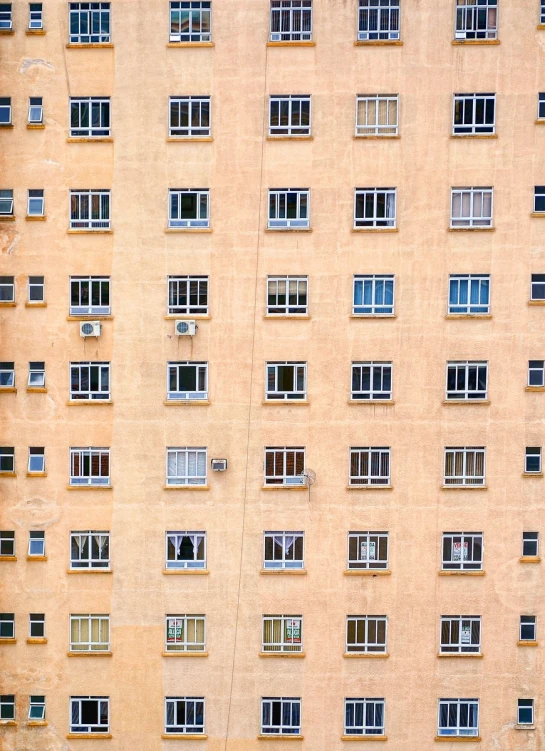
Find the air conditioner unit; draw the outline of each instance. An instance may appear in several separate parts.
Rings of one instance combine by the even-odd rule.
[[[212,459],[211,462],[211,467],[213,471],[225,471],[227,468],[227,459]]]
[[[80,323],[80,335],[85,338],[90,337],[96,337],[100,336],[101,332],[101,321],[86,321]]]
[[[195,320],[175,320],[175,332],[177,336],[193,336],[196,334],[197,326]]]

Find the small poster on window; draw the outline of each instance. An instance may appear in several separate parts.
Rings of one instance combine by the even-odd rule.
[[[462,561],[462,552],[463,554],[463,560],[466,561],[468,560],[468,542],[460,543],[462,542],[453,542],[453,561]]]
[[[301,643],[301,623],[300,619],[290,619],[286,621],[286,639],[292,643],[297,644]]]
[[[461,644],[470,644],[471,642],[471,629],[470,624],[462,624],[461,633]]]
[[[376,560],[376,545],[375,541],[371,541],[367,542],[361,542],[361,560],[369,560],[373,561]]]
[[[167,643],[173,643],[177,641],[181,640],[182,636],[183,625],[183,621],[174,619],[168,621],[167,636]]]

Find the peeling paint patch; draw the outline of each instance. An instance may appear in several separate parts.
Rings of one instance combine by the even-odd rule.
[[[53,71],[54,67],[52,63],[46,62],[45,60],[38,58],[26,58],[22,63],[19,69],[19,73],[23,74],[31,67],[37,65],[41,65]]]
[[[20,241],[20,237],[16,231],[12,229],[5,229],[0,232],[0,253],[10,255],[12,255],[16,249]]]

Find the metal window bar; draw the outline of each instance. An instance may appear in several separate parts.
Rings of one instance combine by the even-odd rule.
[[[354,200],[354,228],[396,228],[396,188],[356,188]]]
[[[70,98],[70,136],[73,138],[98,138],[109,137],[111,133],[111,111],[110,98],[102,97],[87,97],[83,98]]]
[[[209,137],[211,134],[211,100],[210,96],[188,96],[184,97],[170,97],[169,118],[169,137],[189,137],[198,138]]]
[[[109,697],[103,696],[70,697],[70,718],[71,716],[70,729],[71,733],[109,733]]]
[[[311,132],[311,99],[310,95],[291,95],[289,96],[270,96],[269,103],[269,136],[310,136]]]
[[[43,12],[42,3],[29,3],[29,25],[28,27],[30,30],[35,29],[43,29]]]
[[[484,548],[483,539],[483,534],[479,532],[445,532],[442,537],[442,570],[482,570],[483,564],[483,552]]]
[[[207,458],[207,449],[202,447],[196,448],[191,447],[185,448],[173,448],[167,448],[167,458],[166,485],[206,485],[207,477],[207,470],[206,466]]]
[[[445,450],[445,462],[444,485],[473,486],[478,485],[485,486],[485,447],[447,447]]]
[[[438,736],[478,736],[478,729],[479,699],[440,699],[438,703]]]
[[[445,654],[453,653],[464,654],[480,654],[481,648],[481,616],[442,616],[440,626],[440,653]]]
[[[384,315],[390,316],[394,314],[394,304],[395,282],[394,275],[358,275],[354,277],[354,290],[353,315],[371,315],[375,316]]]
[[[490,311],[490,279],[489,275],[475,275],[465,274],[463,275],[451,275],[449,281],[449,291],[448,314],[456,314],[488,315]]]
[[[356,362],[352,363],[351,382],[351,400],[392,400],[392,363],[370,362]]]
[[[454,94],[453,101],[453,134],[458,135],[466,135],[495,134],[495,112],[496,98],[495,94],[489,93],[477,93],[475,94]]]
[[[0,29],[5,29],[9,30],[13,28],[12,23],[12,3],[0,3]]]
[[[465,361],[457,362],[453,361],[447,363],[446,384],[446,400],[487,400],[487,393],[488,362],[475,362]]]
[[[493,190],[491,187],[481,188],[451,188],[451,228],[462,227],[491,227],[493,214]]]
[[[302,633],[303,619],[301,615],[264,615],[262,619],[262,652],[272,652],[276,653],[289,652],[302,652]]]
[[[398,95],[376,95],[357,95],[356,100],[356,117],[355,136],[380,136],[389,137],[398,135]]]
[[[349,532],[348,537],[348,554],[347,567],[350,570],[367,569],[388,570],[388,550],[389,536],[388,532]]]
[[[208,400],[208,363],[204,362],[193,362],[185,361],[183,362],[169,362],[167,365],[167,400]]]
[[[345,735],[378,736],[384,735],[385,729],[385,703],[384,699],[369,698],[347,698],[345,701],[345,714],[344,731]]]
[[[312,41],[312,0],[271,0],[270,41]]]
[[[204,733],[205,721],[205,701],[204,697],[165,697],[165,733],[188,734],[200,734]]]
[[[537,641],[536,624],[536,616],[528,616],[520,615],[519,634],[519,641]]]
[[[193,568],[206,569],[206,532],[178,531],[167,531],[166,538],[165,564],[167,569],[191,569]]]
[[[347,616],[346,625],[346,644],[345,648],[347,653],[386,653],[387,637],[387,616]]]
[[[83,362],[81,363],[70,363],[70,399],[91,401],[96,400],[110,400],[110,362]]]
[[[287,447],[283,448],[265,448],[265,475],[264,479],[265,485],[284,485],[288,486],[297,485],[304,485],[305,478],[302,474],[305,468],[305,449],[301,447]]]
[[[110,485],[110,448],[92,447],[89,448],[74,448],[70,449],[70,460],[71,464],[70,481],[71,485]]]
[[[209,209],[209,189],[169,189],[169,228],[208,228],[210,224]]]
[[[69,40],[71,44],[87,44],[110,43],[111,39],[110,22],[110,2],[71,2],[69,5]]]
[[[110,565],[110,533],[107,531],[92,531],[79,531],[71,532],[70,537],[70,569],[109,569]]]
[[[298,277],[282,276],[280,277],[268,277],[267,284],[267,315],[307,315],[308,311],[308,277]]]
[[[208,1],[194,0],[182,2],[170,2],[170,33],[169,38],[171,42],[188,42],[197,43],[201,42],[210,43],[211,39],[212,3]]]
[[[109,615],[101,614],[95,614],[83,615],[75,614],[70,616],[70,651],[87,652],[102,652],[110,650],[110,630]]]
[[[545,186],[535,186],[534,191],[534,213],[545,213]]]
[[[457,0],[456,7],[455,39],[467,40],[476,39],[496,39],[498,28],[498,4],[497,0],[466,0]]]
[[[310,193],[309,189],[289,188],[284,189],[269,189],[269,206],[268,229],[283,229],[310,228]]]
[[[264,569],[304,569],[304,532],[272,532],[264,532],[263,541],[264,545],[263,566]]]
[[[70,190],[70,229],[78,229],[97,230],[110,228],[110,190]]]
[[[11,276],[0,276],[0,302],[15,302],[15,277]]]
[[[209,281],[208,276],[168,276],[168,314],[203,315],[208,315]]]
[[[545,361],[541,360],[530,360],[528,366],[528,386],[541,387],[545,385]]]
[[[263,697],[261,703],[262,714],[261,729],[261,735],[299,735],[301,730],[301,699],[293,697]]]
[[[265,398],[269,401],[279,400],[283,401],[292,400],[305,400],[307,396],[306,390],[307,376],[307,365],[303,362],[282,362],[278,363],[268,362],[266,365],[266,379]]]
[[[205,615],[167,615],[165,619],[165,651],[170,652],[205,652]]]
[[[350,466],[349,485],[390,485],[390,447],[355,447],[350,449]]]
[[[358,40],[363,41],[386,40],[400,40],[400,0],[359,0],[358,25]]]

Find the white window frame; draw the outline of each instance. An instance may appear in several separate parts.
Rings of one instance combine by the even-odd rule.
[[[371,0],[359,0],[358,19],[358,41],[396,41],[400,39],[400,0],[382,0],[380,4]]]
[[[182,2],[176,0],[170,2],[169,11],[169,38],[170,42],[194,43],[211,43],[212,39],[212,2],[205,0],[191,0],[190,8],[182,9]],[[188,14],[188,31],[177,33],[173,31],[173,13],[179,12],[177,22],[181,30],[182,22],[182,14],[185,10]],[[208,23],[208,31],[203,31],[203,19],[207,17]],[[195,28],[199,29],[197,32]]]
[[[545,300],[545,274],[531,274],[531,288],[530,301],[540,300],[539,301]]]
[[[345,654],[387,654],[388,632],[388,618],[384,615],[348,615],[346,618],[346,631]],[[355,638],[353,642],[349,641],[349,630],[352,623],[353,625]],[[364,637],[363,641],[358,641],[358,630],[363,624]],[[384,628],[384,641],[379,640],[379,628]],[[370,630],[374,630],[375,638],[373,639],[370,634]]]
[[[481,620],[481,616],[453,615],[451,616],[441,616],[440,621],[440,629],[439,648],[440,654],[481,654],[481,648],[482,626]],[[457,639],[453,635],[453,630],[458,632]]]
[[[45,613],[29,613],[29,638],[45,638]],[[34,632],[34,627],[37,627],[38,634]]]
[[[0,613],[0,626],[8,624],[8,633],[5,633],[0,636],[0,642],[5,639],[14,639],[16,634],[15,627],[15,613],[5,612],[7,613]]]
[[[310,228],[310,189],[306,188],[275,188],[268,191],[268,229],[281,230],[298,230]],[[288,216],[295,206],[295,216]],[[295,205],[293,202],[293,195],[295,198]]]
[[[311,134],[311,119],[312,115],[310,95],[295,94],[293,95],[269,95],[269,136],[273,137],[277,136],[282,137],[309,137]],[[308,104],[308,124],[304,124],[306,106]],[[287,117],[287,123],[282,124],[283,117]],[[273,118],[273,109],[278,109],[275,113]]]
[[[535,708],[535,704],[534,699],[529,699],[519,698],[517,704],[517,727],[534,727]],[[526,710],[530,710],[530,720],[525,722],[522,718],[522,713]]]
[[[177,615],[167,614],[165,617],[165,652],[201,653],[206,651],[206,616],[202,614],[196,615]],[[203,635],[202,641],[197,640],[197,623],[202,623]],[[189,636],[190,632],[195,636],[192,640]]]
[[[10,447],[0,446],[0,473],[8,473],[10,474],[15,472],[15,447]]]
[[[29,97],[28,124],[43,124],[43,97]]]
[[[455,93],[453,96],[453,110],[452,135],[495,135],[496,108],[496,97],[495,93]],[[493,101],[493,116],[491,124],[486,122],[488,115],[487,110],[489,101]],[[456,123],[457,106],[462,108],[462,123]],[[483,107],[483,113],[482,122],[478,121],[477,114],[477,108],[478,104]]]
[[[438,737],[452,736],[455,737],[477,737],[479,734],[479,699],[460,699],[456,698],[450,699],[443,698],[438,700],[438,728],[437,733]],[[476,716],[477,724],[465,727],[460,726],[460,721],[461,707],[465,705],[476,706]],[[441,726],[441,710],[442,706],[447,706],[447,715],[450,715],[450,707],[456,707],[456,725],[448,726]],[[468,723],[469,721],[469,709],[465,709],[468,713]]]
[[[84,7],[92,4],[88,2],[71,2],[68,4],[69,10],[69,40],[70,44],[103,44],[111,42],[111,3],[107,2],[91,3],[99,8]],[[72,32],[72,14],[77,15],[78,19],[78,32]],[[100,31],[93,33],[94,20],[98,17]],[[108,30],[106,32],[103,28],[104,17],[107,17],[108,21],[106,25]],[[83,24],[89,31],[82,33],[82,20],[85,19]]]
[[[167,401],[177,401],[208,400],[208,362],[186,361],[169,361],[167,364]],[[192,391],[183,391],[180,389],[171,390],[171,377],[174,376],[179,387],[180,371],[183,368],[195,370],[195,384],[197,388]]]
[[[32,530],[29,533],[29,538],[27,554],[30,557],[44,557],[46,553],[45,540],[45,532]],[[42,545],[37,549],[41,552],[36,552],[35,546],[38,541]],[[41,534],[41,537],[36,536]]]
[[[396,223],[397,201],[397,188],[393,187],[361,187],[354,190],[354,229],[383,229],[387,228],[394,229],[397,227]],[[370,215],[366,215],[367,202],[368,197],[372,198],[372,211]],[[363,212],[361,216],[358,216],[358,200],[363,197]],[[378,211],[382,205],[379,201],[383,201],[383,210]]]
[[[111,102],[110,97],[71,97],[69,101],[69,112],[70,134],[70,138],[94,139],[109,138],[111,135]],[[85,112],[88,125],[82,124],[82,119]],[[96,119],[98,119],[98,124],[94,124]],[[73,118],[76,112],[78,117]]]
[[[76,570],[97,569],[106,571],[110,570],[110,531],[105,531],[86,530],[84,531],[74,531],[70,532],[70,570]],[[81,552],[80,557],[72,557],[72,551],[74,547]],[[87,545],[88,551],[87,557],[83,557],[81,553],[85,545]],[[98,557],[93,557],[93,548],[95,545],[98,550]],[[107,557],[102,557],[102,550],[107,550]]]
[[[539,556],[539,532],[527,531],[522,533],[522,557],[535,557]],[[535,552],[531,553],[525,552],[525,543],[527,542],[533,546],[535,545]]]
[[[350,531],[348,535],[347,566],[347,570],[388,570],[389,566],[389,532],[362,531]],[[356,557],[352,557],[351,549],[355,549],[356,553]],[[380,549],[385,546],[385,557]]]
[[[15,302],[15,276],[0,276],[0,302],[2,303]]]
[[[13,17],[12,15],[13,11],[12,7],[12,3],[0,3],[0,30],[11,30],[13,27]],[[7,10],[2,8],[10,8]]]
[[[11,557],[16,555],[15,540],[15,531],[9,531],[0,531],[0,557],[4,557],[8,556]]]
[[[101,735],[104,733],[109,733],[109,697],[105,696],[70,696],[70,733],[87,733],[90,735]],[[97,703],[97,717],[99,721],[85,726],[82,722],[82,701],[92,701]],[[105,707],[106,711],[106,723],[100,721]]]
[[[484,537],[482,532],[443,532],[441,550],[442,570],[480,571],[483,570],[484,551]],[[446,557],[446,546],[450,544],[450,558]],[[477,554],[480,547],[480,560]]]
[[[487,187],[451,187],[451,206],[450,229],[465,228],[493,228],[493,222],[494,196],[494,188],[489,186]],[[464,213],[463,200],[469,196],[469,213]],[[486,203],[489,199],[490,205],[489,213],[486,213]],[[459,203],[459,209],[455,206]]]
[[[385,700],[382,698],[345,698],[344,729],[344,736],[369,736],[371,740],[374,737],[383,737],[385,733]],[[364,722],[360,725],[356,724],[356,709],[358,706]],[[374,719],[373,724],[367,724],[367,719],[368,711],[371,706]],[[354,722],[348,725],[348,717],[350,711]],[[376,722],[381,719],[383,722]]]
[[[399,96],[396,94],[357,94],[356,99],[355,135],[358,137],[380,137],[389,138],[398,136],[399,132]],[[380,123],[381,105],[385,106],[386,116],[386,123]],[[365,122],[360,122],[360,114],[365,110]],[[395,118],[390,122],[390,117],[395,114]],[[395,104],[395,113],[390,111],[394,109],[393,104]],[[393,2],[398,0],[390,0]]]
[[[266,296],[266,304],[267,316],[294,317],[300,316],[304,317],[308,316],[309,292],[309,280],[307,276],[290,275],[280,276],[273,275],[267,277]],[[284,305],[279,303],[279,299],[284,297],[285,301]],[[277,304],[271,304],[271,299],[275,299]],[[284,292],[280,291],[283,284],[284,286]],[[304,299],[306,302],[299,302]]]
[[[444,452],[444,470],[443,485],[455,487],[484,487],[486,484],[486,447],[481,447],[468,446],[466,447],[445,447]],[[453,469],[456,471],[456,466],[460,453],[462,457],[462,474],[447,475],[447,465],[449,461],[449,456],[454,455],[452,462]],[[472,461],[474,470],[474,474],[468,474],[468,458],[473,455]],[[477,474],[476,471],[480,456],[482,456],[482,474]]]
[[[28,301],[31,305],[34,304],[45,303],[45,277],[37,275],[30,275],[28,278]],[[38,298],[33,297],[34,290],[39,290],[37,289],[41,288],[41,296]],[[35,281],[40,280],[42,281]]]
[[[207,535],[205,531],[183,531],[171,530],[166,532],[165,537],[165,569],[201,569],[206,570],[207,566]],[[190,538],[193,546],[193,559],[183,559],[179,558],[169,559],[169,540],[173,546],[177,556],[181,549],[181,545],[185,537]],[[199,548],[202,543],[203,557],[199,558]]]
[[[538,107],[537,120],[541,120],[545,119],[545,92],[538,92]],[[542,22],[545,24],[545,21]]]
[[[301,731],[302,709],[300,697],[263,697],[261,700],[261,735],[286,736],[300,735]],[[274,704],[280,704],[280,710],[281,720],[279,724],[273,724],[273,710]],[[289,707],[289,724],[284,724],[284,707]],[[294,709],[297,709],[299,717],[299,724],[296,724],[293,717]],[[267,707],[271,723],[265,724],[265,718]]]
[[[545,185],[540,186],[534,186],[534,213],[539,214],[545,214]]]
[[[355,316],[368,316],[377,317],[381,316],[390,317],[394,315],[395,311],[395,276],[392,274],[370,274],[366,275],[358,274],[353,277],[353,303],[352,314]],[[384,301],[387,294],[387,284],[389,281],[392,285],[392,304],[388,304],[377,302],[377,293],[378,291]],[[365,291],[369,284],[371,287],[372,302],[368,305],[364,303]],[[361,285],[361,296],[362,300],[361,304],[356,304],[356,297],[358,285]],[[364,312],[360,309],[366,308]]]
[[[490,303],[491,281],[490,275],[486,274],[451,274],[449,277],[449,283],[447,299],[448,303],[447,311],[449,315],[489,315],[490,311]],[[460,302],[462,286],[467,281],[467,302]],[[474,285],[476,285],[478,302],[471,302]],[[451,286],[456,285],[457,298],[458,304],[452,302],[454,288]],[[487,293],[488,303],[482,303],[481,299],[485,289]]]
[[[178,189],[169,189],[168,194],[168,227],[179,229],[208,229],[210,226],[210,190],[202,188],[191,188],[186,189],[180,188]],[[187,195],[195,196],[195,200],[196,216],[182,218],[182,198]],[[176,200],[176,208],[173,201]]]
[[[69,370],[70,386],[70,400],[83,401],[102,401],[110,399],[110,362],[101,362],[87,361],[85,362],[70,362]],[[76,370],[78,374],[78,379],[80,386],[85,370],[88,383],[88,389],[73,389],[73,378]],[[99,388],[94,391],[91,387],[91,378],[94,371],[98,371],[98,376]],[[106,373],[108,384],[107,391],[102,388],[103,373]]]
[[[5,389],[11,389],[15,387],[15,363],[10,361],[0,362],[0,390]]]
[[[110,486],[111,463],[110,448],[106,447],[70,447],[70,486]],[[92,465],[93,459],[98,455],[99,465],[99,474],[92,474]],[[104,456],[107,456],[108,464],[108,475],[102,474],[102,461]],[[77,475],[73,473],[74,469],[74,463],[76,456],[79,456],[80,471]],[[88,461],[89,465],[89,474],[83,474],[84,466]]]
[[[82,229],[88,231],[102,231],[111,229],[111,191],[107,189],[71,189],[69,192],[69,203],[70,229]],[[96,212],[96,216],[92,215]]]
[[[211,97],[208,95],[199,96],[190,95],[180,96],[170,96],[169,101],[169,138],[209,138],[211,135],[212,118]],[[173,107],[177,107],[178,123],[181,123],[182,108],[185,104],[187,108],[187,125],[173,125]],[[195,117],[198,121],[198,125],[193,124]],[[202,124],[207,120],[209,124]],[[202,106],[207,104],[207,108]],[[206,118],[206,108],[208,113]]]
[[[357,487],[376,486],[389,487],[391,484],[391,447],[351,447],[349,459],[349,485]],[[352,468],[353,459],[358,463],[361,472],[353,475]],[[368,471],[361,474],[362,464],[366,462]],[[382,468],[385,462],[387,465],[387,473],[383,473]],[[357,461],[354,457],[359,457]]]
[[[204,734],[205,726],[205,697],[187,697],[165,697],[165,734]],[[187,723],[188,706],[191,706],[194,719],[197,719],[196,705],[202,704],[202,723]],[[178,710],[177,703],[183,701],[186,720],[185,722],[177,722],[178,718]],[[174,704],[173,715],[174,722],[169,724],[169,704]]]
[[[16,712],[15,695],[5,694],[7,695],[0,695],[0,722],[8,720],[15,720]]]
[[[303,570],[305,566],[304,557],[304,545],[305,543],[303,531],[265,531],[263,534],[263,570]],[[293,549],[293,555],[295,555],[296,549],[296,544],[300,539],[302,548],[301,559],[290,558],[288,557],[290,549]],[[274,558],[275,549],[278,544],[282,549],[282,555],[281,559]],[[267,541],[271,540],[273,557],[267,558]]]
[[[540,7],[540,23],[541,25],[545,24],[545,1],[541,0]]]
[[[537,617],[530,615],[521,615],[519,621],[519,641],[524,642],[532,642],[537,641]],[[527,638],[523,636],[523,628],[532,628],[533,632],[532,638]]]
[[[44,388],[46,383],[45,367],[45,363],[40,361],[29,362],[29,369],[27,385],[29,387],[40,388]]]
[[[268,615],[264,614],[262,617],[262,644],[261,649],[262,653],[275,653],[279,654],[284,653],[303,653],[303,615]],[[280,641],[274,641],[274,631],[280,624]],[[271,630],[271,640],[267,642],[267,630]],[[291,639],[289,635],[291,629]]]
[[[187,316],[191,315],[202,316],[207,316],[209,312],[209,276],[185,275],[170,275],[167,279],[167,311],[168,315],[174,315]],[[186,305],[178,305],[172,303],[175,299],[179,300],[184,294],[187,301]],[[191,305],[191,298],[196,296],[197,300],[197,305]],[[201,297],[206,301],[201,303]]]
[[[304,475],[306,452],[304,447],[265,447],[264,468],[264,485],[276,487],[302,486],[306,483]],[[283,469],[280,475],[277,474],[267,475],[267,456],[273,454],[273,465],[276,464],[277,455],[281,458]],[[289,454],[293,454],[293,462],[294,474],[288,474],[287,459]],[[296,473],[298,461],[299,461],[302,454],[303,468],[301,473]]]
[[[312,0],[271,0],[270,7],[270,42],[291,42],[312,41],[313,11]],[[305,29],[305,18],[310,21]],[[284,23],[287,19],[288,23]]]
[[[29,695],[29,705],[28,720],[33,721],[45,721],[46,711],[45,695]]]
[[[525,474],[542,474],[542,452],[541,447],[525,447],[525,461],[524,470]],[[537,456],[538,458],[538,469],[529,469],[529,461],[530,459]]]
[[[28,466],[28,474],[40,474],[45,472],[45,447],[29,447]],[[41,461],[32,461],[33,457],[37,457],[41,458]]]
[[[277,362],[267,361],[265,369],[265,400],[282,402],[291,401],[299,401],[307,399],[307,363],[299,361],[285,361]],[[285,391],[280,388],[279,379],[280,369],[291,369],[293,381],[293,389],[289,391]],[[270,388],[271,384],[272,379],[272,388]]]
[[[545,360],[528,360],[528,380],[527,385],[530,387],[540,387],[545,386]],[[541,377],[536,379],[535,376],[541,374]],[[530,382],[534,379],[535,381],[534,383]],[[538,366],[537,363],[542,363]]]
[[[390,361],[379,362],[371,361],[360,361],[351,363],[351,400],[364,401],[383,401],[392,399],[393,383],[393,363]],[[369,389],[363,389],[363,377],[364,371],[369,371]],[[382,388],[387,377],[389,372],[390,386],[389,390]],[[360,389],[354,389],[354,378],[359,379]],[[379,380],[381,388],[379,389],[374,388],[375,377]]]
[[[14,206],[13,189],[2,189],[0,192],[0,216],[14,216]],[[11,110],[11,104],[10,106],[10,112]]]
[[[76,652],[91,653],[110,652],[110,616],[107,614],[70,614],[70,629],[69,636],[70,652]],[[98,640],[92,640],[93,627],[93,623],[98,625]],[[82,638],[82,628],[85,623],[89,637],[87,640]],[[77,624],[77,628],[78,636],[77,640],[73,640],[73,624]]]
[[[45,206],[44,189],[29,189],[27,199],[27,216],[45,216]]]
[[[207,486],[207,447],[167,447],[166,454],[166,486]],[[177,466],[181,462],[185,464],[185,474],[169,474],[169,459],[174,458]],[[188,465],[189,459],[194,456],[195,465],[195,472],[190,474]],[[204,473],[199,471],[199,461],[204,468]]]
[[[498,29],[498,4],[497,0],[485,0],[487,6],[478,5],[472,0],[457,0],[456,6],[455,27],[455,40],[493,39],[497,39]],[[484,27],[480,23],[480,17],[477,11],[482,11],[486,8],[486,21]],[[495,18],[492,26],[491,21],[493,14],[487,11],[495,9]]]
[[[94,292],[93,287],[98,284],[98,296],[102,303],[102,297],[107,295],[108,302],[110,302],[111,296],[111,281],[109,276],[71,276],[69,286],[69,298],[70,302],[69,311],[70,315],[77,316],[99,316],[110,315],[111,311],[111,305],[93,305]],[[82,291],[86,285],[88,289],[88,305],[81,304],[75,305],[72,304],[73,294],[73,285],[77,285],[77,292],[78,302],[82,304]],[[103,285],[107,285],[106,289]]]
[[[488,399],[488,361],[447,361],[446,373],[445,400],[483,401]],[[476,388],[470,390],[470,376],[475,370],[475,385],[478,385],[479,379],[484,369],[485,384],[484,389]],[[449,389],[449,375],[454,372],[455,383],[457,383],[459,377],[463,378],[464,383],[462,388]]]

